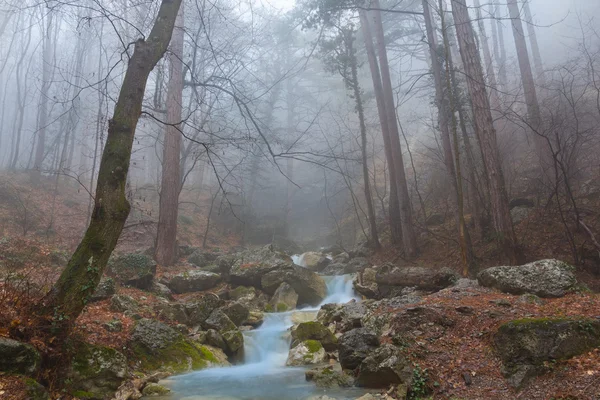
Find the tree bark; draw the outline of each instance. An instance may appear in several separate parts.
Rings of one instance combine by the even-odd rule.
[[[364,110],[362,100],[358,77],[358,70],[355,50],[353,42],[355,37],[351,33],[347,33],[344,39],[347,47],[350,58],[350,62],[352,83],[352,87],[356,104],[356,110],[358,115],[361,135],[361,149],[364,189],[370,229],[370,242],[374,249],[380,249],[381,245],[379,239],[375,212],[370,185],[370,180],[368,167],[367,146],[367,131],[364,114]]]
[[[483,52],[486,74],[491,93],[491,104],[494,113],[499,113],[500,109],[500,99],[498,95],[498,90],[496,76],[495,72],[489,44],[489,40],[486,33],[484,22],[481,11],[480,0],[474,0],[474,4],[476,8],[476,14],[480,36],[480,47],[482,48]]]
[[[130,210],[130,205],[125,196],[125,187],[135,132],[142,109],[142,103],[148,77],[157,62],[161,59],[169,44],[181,0],[162,0],[155,22],[147,39],[139,39],[135,44],[133,54],[129,61],[112,118],[109,123],[107,139],[99,169],[94,208],[90,223],[82,240],[56,283],[43,300],[39,308],[40,316],[46,318],[56,334],[64,337],[69,333],[75,319],[79,316],[100,280],[110,256],[120,235]]]
[[[180,6],[170,46],[169,62],[170,66],[170,74],[167,92],[167,124],[164,138],[162,168],[161,187],[159,205],[159,217],[155,250],[155,258],[158,263],[165,266],[173,265],[177,259],[177,227],[179,195],[181,186],[180,150],[181,146],[181,131],[183,78],[183,62],[184,22],[184,7]]]
[[[478,136],[482,155],[489,181],[490,199],[490,207],[497,238],[504,252],[512,263],[519,262],[520,254],[510,214],[505,184],[490,107],[484,80],[483,72],[473,30],[466,5],[460,0],[452,0],[452,12],[454,19],[461,56],[465,70],[468,89],[471,99],[474,117],[475,131]]]
[[[396,169],[391,147],[392,147],[385,110],[385,103],[379,66],[376,58],[373,40],[367,15],[365,10],[359,10],[359,15],[362,28],[373,84],[384,145],[384,149],[389,172],[390,191],[389,204],[389,210],[390,230],[392,242],[396,244],[402,242],[402,233],[399,206],[396,173]]]
[[[533,20],[529,4],[529,0],[525,0],[523,4],[523,9],[525,16],[529,38],[530,39],[531,51],[533,58],[534,66],[539,83],[543,86],[545,86],[546,82],[544,69],[540,51],[535,27],[533,23]]]
[[[393,91],[385,42],[383,26],[381,15],[379,0],[373,0],[375,34],[377,38],[377,47],[380,63],[385,109],[396,175],[400,214],[403,247],[407,257],[414,257],[418,252],[416,237],[413,226],[412,209],[405,172],[397,122]]]

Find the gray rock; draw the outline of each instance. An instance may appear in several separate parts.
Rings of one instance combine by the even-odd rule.
[[[160,299],[154,306],[154,310],[157,315],[158,316],[169,321],[177,322],[183,324],[188,324],[189,321],[188,318],[185,305],[180,303],[170,302],[165,299]]]
[[[209,257],[201,250],[197,249],[188,257],[187,261],[191,264],[197,267],[201,268],[207,266],[211,262]]]
[[[350,376],[342,371],[342,367],[338,364],[314,368],[305,372],[305,377],[307,381],[311,381],[315,383],[317,387],[326,389],[342,387],[351,387],[354,383],[354,379]]]
[[[170,389],[156,383],[149,383],[143,388],[142,393],[145,396],[161,396],[168,395],[171,391]]]
[[[112,311],[119,312],[123,313],[128,311],[133,313],[137,312],[139,308],[139,304],[131,296],[125,295],[120,295],[116,294],[111,297],[110,304],[110,308]]]
[[[158,296],[165,298],[169,300],[174,300],[171,290],[165,285],[161,283],[154,281],[153,282],[150,291]]]
[[[292,339],[292,347],[294,347],[300,343],[309,340],[314,340],[319,341],[326,351],[335,351],[337,348],[337,344],[338,340],[332,332],[318,321],[302,322],[292,329],[291,335]]]
[[[554,360],[564,360],[587,352],[600,345],[600,321],[586,318],[570,319],[538,318],[536,319],[523,319],[509,322],[501,325],[494,337],[495,347],[503,363],[504,368],[503,372],[513,387],[522,387],[530,378],[545,372],[544,362]]]
[[[389,291],[391,287],[412,287],[426,291],[438,291],[452,285],[458,278],[457,274],[453,271],[448,269],[435,269],[419,267],[398,267],[390,263],[381,266],[376,273],[376,282],[378,285],[380,294],[385,295],[384,291]]]
[[[175,293],[182,294],[180,293],[198,292],[213,288],[221,281],[221,275],[211,272],[199,270],[193,270],[178,274],[165,281],[164,284]]]
[[[38,372],[41,362],[41,357],[37,350],[33,346],[11,339],[3,337],[0,337],[0,371],[13,374],[34,375]]]
[[[188,326],[195,326],[202,325],[204,322],[211,314],[214,310],[224,305],[224,301],[214,294],[207,294],[198,299],[184,304],[185,310],[188,317]]]
[[[271,307],[275,311],[280,312],[292,310],[296,308],[298,300],[298,295],[292,287],[288,283],[282,282],[275,292],[270,302]]]
[[[249,310],[246,306],[239,302],[232,302],[227,305],[222,307],[221,310],[224,314],[228,316],[231,321],[238,327],[242,325],[248,319],[249,315]]]
[[[79,391],[87,392],[86,398],[93,399],[103,399],[111,397],[128,375],[127,359],[123,354],[111,348],[82,343],[78,347],[72,360],[67,376],[69,380],[69,388],[72,393]]]
[[[367,306],[362,302],[352,301],[342,305],[332,304],[326,304],[322,306],[318,313],[316,320],[327,326],[334,323],[336,332],[346,332],[352,329],[361,327],[361,319],[367,314],[368,310]]]
[[[206,320],[204,321],[203,326],[206,329],[213,329],[221,333],[224,332],[237,329],[237,327],[233,321],[221,310],[214,310]]]
[[[308,340],[299,343],[290,350],[286,363],[287,366],[295,366],[317,364],[324,362],[326,358],[326,353],[321,343],[315,340]]]
[[[114,319],[110,321],[103,324],[104,329],[105,329],[109,332],[121,332],[123,327],[122,321],[118,319]]]
[[[145,347],[148,351],[152,352],[154,350],[167,348],[168,346],[181,339],[181,334],[177,331],[169,326],[159,321],[147,319],[142,319],[135,326],[131,336],[131,340]]]
[[[340,336],[338,341],[339,359],[341,365],[343,369],[348,369],[353,370],[359,366],[363,360],[371,354],[379,345],[379,339],[376,334],[364,328],[357,328],[349,331]]]
[[[261,281],[261,285],[264,291],[269,294],[274,294],[277,288],[284,282],[288,283],[298,295],[298,306],[307,305],[315,306],[321,303],[326,296],[327,289],[325,282],[321,276],[305,268],[298,266],[292,265],[269,272],[262,276]]]
[[[398,348],[390,344],[385,344],[375,350],[361,362],[356,381],[358,386],[373,388],[386,388],[392,385],[410,383],[413,374],[410,361],[404,357]]]
[[[231,268],[230,277],[231,283],[235,285],[250,286],[261,288],[261,277],[271,271],[285,267],[289,267],[293,264],[291,258],[286,254],[276,250],[270,245],[255,250],[247,251],[239,256]],[[278,285],[273,288],[273,293]]]
[[[96,288],[90,299],[90,302],[94,302],[104,300],[109,298],[116,293],[116,285],[114,279],[110,278],[103,277]]]
[[[108,275],[114,278],[121,284],[134,287],[145,290],[150,289],[153,280],[156,273],[156,262],[149,256],[144,254],[134,253],[120,255],[111,257],[108,264]]]
[[[483,286],[495,288],[504,292],[515,294],[531,293],[541,297],[561,297],[576,288],[577,282],[576,278],[573,272],[573,267],[561,261],[553,259],[537,261],[520,266],[505,266],[488,268],[478,274],[478,281]]]
[[[532,209],[528,207],[519,206],[511,209],[510,212],[511,218],[514,224],[518,224],[524,220],[528,217],[532,210]]]
[[[316,252],[306,252],[301,255],[301,260],[304,267],[316,272],[322,271],[326,267],[331,263],[331,260],[323,255],[322,253]]]

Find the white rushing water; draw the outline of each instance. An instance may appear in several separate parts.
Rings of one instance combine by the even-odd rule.
[[[290,346],[290,329],[293,324],[314,319],[320,306],[281,313],[266,313],[263,324],[259,328],[244,332],[244,348],[245,360],[243,365],[208,369],[174,377],[168,382],[174,394],[168,399],[197,400],[304,400],[311,395],[323,392],[312,383],[305,381],[304,374],[305,368],[285,366]],[[353,291],[351,274],[340,276],[324,276],[327,286],[327,296],[322,303],[344,303],[358,298]],[[339,395],[338,399],[355,398],[356,390],[344,389]],[[293,256],[294,262],[300,266],[301,256]],[[347,397],[350,392],[355,394]]]

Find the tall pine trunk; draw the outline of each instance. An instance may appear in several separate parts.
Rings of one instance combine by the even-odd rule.
[[[510,262],[515,263],[521,258],[510,214],[505,184],[492,116],[485,84],[483,71],[472,25],[469,17],[467,8],[461,0],[452,0],[452,9],[462,61],[464,66],[469,94],[471,98],[475,128],[489,182],[490,200],[490,207],[497,239]]]
[[[413,224],[412,209],[404,166],[402,151],[399,135],[399,131],[397,123],[393,92],[382,21],[379,0],[373,0],[375,33],[377,40],[377,52],[379,57],[386,116],[396,175],[400,214],[403,247],[407,257],[412,257],[416,255],[418,251],[416,237]]]
[[[391,142],[385,110],[385,104],[379,67],[376,57],[372,35],[369,21],[365,10],[360,10],[359,15],[364,37],[366,51],[371,73],[378,112],[384,145],[384,150],[388,166],[390,187],[389,196],[389,212],[390,230],[392,243],[396,244],[402,242],[402,235],[400,215],[395,165],[391,147]]]
[[[165,266],[173,265],[177,259],[177,226],[179,199],[181,184],[180,151],[181,147],[181,131],[183,78],[183,62],[184,22],[184,7],[181,6],[176,22],[170,46],[170,53],[168,58],[170,66],[170,74],[167,92],[167,124],[164,137],[161,184],[159,207],[159,217],[155,250],[155,258],[158,263]]]
[[[39,310],[41,316],[46,318],[53,328],[56,334],[65,335],[69,333],[73,323],[82,311],[101,278],[111,254],[118,240],[130,210],[130,205],[125,196],[125,189],[136,126],[142,110],[143,98],[149,74],[164,54],[170,41],[181,0],[162,0],[159,11],[151,31],[146,40],[140,38],[136,41],[133,53],[129,61],[112,118],[109,122],[108,133],[100,165],[95,196],[95,203],[90,222],[82,240],[55,284],[43,300]]]

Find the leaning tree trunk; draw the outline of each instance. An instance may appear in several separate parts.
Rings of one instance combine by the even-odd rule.
[[[170,65],[170,75],[167,93],[167,123],[164,140],[163,151],[161,186],[159,205],[159,217],[155,250],[155,258],[158,263],[165,266],[173,265],[177,259],[177,226],[179,199],[181,184],[180,151],[181,145],[181,130],[183,78],[183,63],[184,19],[182,6],[179,11],[170,47],[169,61]]]
[[[395,109],[393,92],[382,21],[379,0],[373,0],[374,14],[375,20],[374,24],[377,41],[377,48],[379,56],[386,115],[392,151],[396,173],[398,195],[400,211],[400,217],[403,243],[403,247],[407,257],[412,257],[416,255],[418,251],[416,237],[413,225],[412,209],[404,166]]]
[[[486,32],[484,22],[482,15],[480,1],[478,0],[474,0],[474,4],[476,8],[476,13],[480,35],[480,47],[482,48],[483,52],[485,66],[488,82],[491,92],[491,103],[494,113],[498,114],[500,110],[500,99],[498,93],[497,81],[490,49],[489,42]]]
[[[530,41],[532,57],[533,58],[534,66],[539,83],[544,87],[546,84],[545,74],[537,37],[536,31],[531,12],[529,4],[529,0],[525,0],[523,6],[523,10],[525,15],[525,19],[527,26],[528,33]]]
[[[513,228],[503,174],[491,112],[485,84],[481,62],[467,8],[461,0],[452,0],[452,13],[454,18],[461,56],[465,72],[468,89],[472,102],[475,130],[478,136],[482,155],[489,181],[490,199],[490,208],[497,237],[503,250],[512,263],[516,263],[520,257],[516,236]]]
[[[391,143],[385,109],[385,103],[383,93],[381,77],[377,61],[369,22],[365,11],[360,9],[359,13],[368,60],[372,78],[384,145],[384,150],[387,162],[389,173],[390,190],[389,201],[389,212],[390,230],[392,243],[400,243],[402,240],[402,235],[396,175],[393,156],[391,147]]]
[[[364,114],[364,110],[358,78],[358,72],[356,56],[353,41],[353,35],[350,34],[345,38],[350,60],[352,87],[356,104],[356,109],[359,119],[361,135],[361,147],[362,163],[365,197],[366,201],[371,235],[370,240],[371,245],[376,249],[381,249],[378,233],[377,224],[370,185],[370,180],[368,167],[367,146],[367,131]]]
[[[73,322],[79,316],[100,280],[110,256],[115,247],[129,213],[130,205],[125,196],[125,188],[135,131],[142,109],[142,103],[148,77],[154,67],[164,54],[170,41],[175,21],[182,0],[162,0],[154,25],[147,39],[136,40],[134,51],[129,61],[112,119],[109,121],[108,134],[100,165],[95,196],[95,203],[90,223],[82,240],[56,283],[43,300],[40,309],[40,315],[51,323],[56,333],[65,335],[69,333]]]

